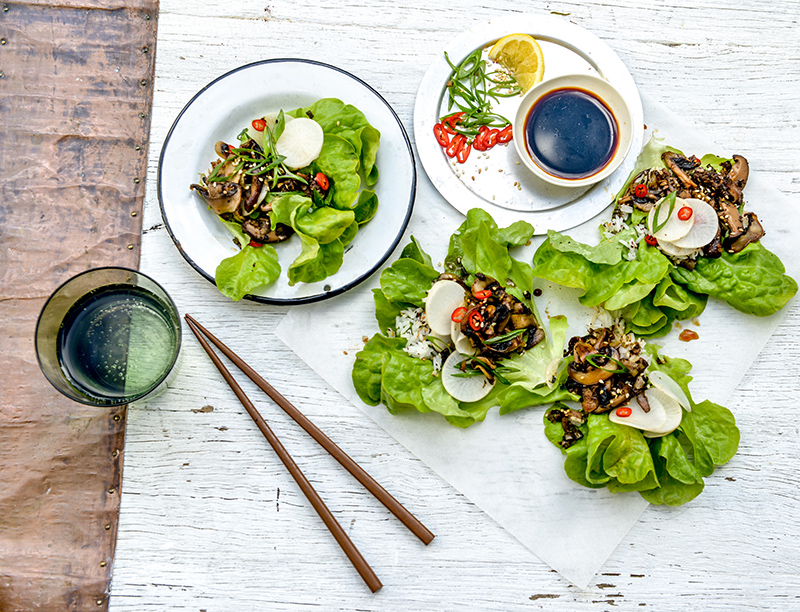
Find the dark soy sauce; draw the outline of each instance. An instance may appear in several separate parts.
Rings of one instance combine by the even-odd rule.
[[[525,134],[528,151],[535,163],[546,172],[557,177],[568,179],[579,179],[594,175],[605,167],[615,154],[619,143],[617,122],[611,110],[591,92],[577,88],[563,88],[548,93],[538,100],[529,111],[526,121]]]

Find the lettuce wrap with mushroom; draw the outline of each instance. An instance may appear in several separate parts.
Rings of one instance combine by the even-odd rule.
[[[601,306],[626,320],[629,330],[645,337],[662,336],[669,332],[674,321],[690,319],[703,312],[709,296],[721,299],[737,310],[758,316],[768,316],[780,310],[797,292],[797,282],[787,275],[780,259],[759,241],[764,232],[755,214],[745,211],[742,191],[746,182],[746,160],[739,155],[730,160],[708,155],[698,160],[652,139],[644,148],[628,181],[615,198],[612,219],[601,227],[601,240],[595,245],[583,244],[552,230],[533,256],[534,275],[582,291],[579,302],[588,307]],[[685,247],[681,244],[695,245],[677,219],[667,227],[667,221],[678,215],[683,207],[674,204],[675,197],[712,207],[717,228],[711,241],[699,247]],[[675,228],[678,233],[664,236]]]
[[[318,282],[337,272],[342,265],[346,246],[356,237],[359,227],[370,221],[377,213],[378,197],[372,188],[379,178],[376,160],[381,135],[357,108],[334,98],[324,98],[307,107],[253,121],[253,126],[241,131],[238,145],[218,142],[215,149],[220,158],[193,188],[200,193],[231,233],[241,251],[219,263],[214,279],[220,291],[232,299],[239,300],[256,288],[273,282],[279,277],[281,270],[274,244],[287,240],[297,234],[302,252],[287,268],[289,284]],[[303,140],[304,130],[293,130],[301,134],[286,146],[282,144],[291,126],[313,124],[311,140],[317,139],[317,148],[309,153]],[[303,160],[287,166],[289,148],[300,153],[291,159]]]
[[[398,259],[380,274],[380,288],[373,290],[376,317],[380,332],[372,336],[356,357],[352,373],[354,387],[362,401],[374,407],[382,402],[393,415],[405,410],[440,413],[453,425],[464,428],[484,419],[491,408],[499,407],[501,415],[525,407],[546,404],[563,399],[574,399],[574,395],[546,382],[548,366],[560,357],[566,336],[567,325],[565,317],[554,317],[549,320],[550,340],[545,339],[526,351],[497,362],[503,373],[486,396],[475,402],[459,402],[445,390],[435,359],[437,351],[432,349],[428,358],[420,358],[408,352],[410,340],[401,335],[398,328],[406,312],[424,310],[427,294],[442,273],[434,268],[430,257],[413,237]],[[535,312],[531,294],[532,286],[531,266],[510,256],[510,249],[527,244],[533,233],[533,227],[521,221],[504,228],[499,228],[489,214],[479,208],[467,212],[467,218],[450,239],[444,270],[470,284],[478,274],[497,279],[507,291]],[[427,330],[423,332],[424,339],[438,346]]]

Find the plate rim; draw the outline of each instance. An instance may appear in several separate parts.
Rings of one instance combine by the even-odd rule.
[[[525,220],[535,225],[537,236],[549,229],[567,230],[600,214],[607,208],[610,202],[598,202],[588,208],[587,216],[574,221],[552,225],[546,223],[546,218],[564,210],[609,185],[638,155],[644,144],[644,129],[636,130],[637,121],[644,125],[644,115],[640,92],[627,66],[613,49],[595,34],[570,20],[553,15],[530,13],[508,15],[486,20],[474,25],[445,45],[427,68],[418,89],[414,106],[414,136],[421,165],[436,190],[447,203],[463,215],[471,208],[480,207],[501,221]],[[601,77],[618,87],[621,81],[636,94],[631,109],[634,137],[631,148],[622,167],[605,179],[587,188],[571,201],[543,211],[527,211],[504,207],[487,200],[473,191],[457,177],[453,179],[447,175],[440,179],[444,170],[451,171],[447,166],[433,167],[433,156],[440,153],[432,143],[423,141],[429,122],[426,112],[433,103],[441,105],[445,87],[432,87],[430,81],[439,76],[437,70],[444,62],[441,52],[461,52],[463,47],[468,47],[466,53],[485,46],[505,35],[493,36],[501,29],[505,34],[516,31],[533,32],[532,36],[551,42],[555,42],[581,56]],[[608,78],[609,62],[615,62],[623,71],[618,78]],[[569,39],[579,35],[591,40],[590,45],[576,45]],[[602,66],[598,64],[598,55],[607,56]],[[626,94],[626,101],[631,107],[631,101]]]
[[[172,229],[164,206],[163,185],[162,177],[165,154],[172,135],[186,112],[206,91],[219,82],[238,72],[267,64],[300,63],[314,66],[341,74],[357,82],[376,97],[387,109],[399,128],[409,157],[411,172],[411,182],[408,202],[400,230],[377,261],[366,271],[355,278],[334,289],[308,296],[285,298],[246,294],[243,299],[272,305],[296,305],[313,303],[334,297],[354,288],[369,278],[388,260],[401,241],[409,222],[415,205],[417,181],[416,159],[407,130],[394,109],[378,91],[362,79],[339,67],[315,60],[300,58],[268,58],[241,65],[226,72],[209,82],[192,96],[177,115],[166,135],[159,154],[157,173],[157,196],[162,219],[173,243],[186,262],[197,272],[216,287],[215,278],[202,269],[184,249]]]

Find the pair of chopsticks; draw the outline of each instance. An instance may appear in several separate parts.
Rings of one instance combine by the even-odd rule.
[[[210,345],[209,340],[310,435],[381,502],[427,546],[435,536],[426,527],[301,412],[229,348],[206,329],[190,315],[185,314],[187,323],[226,381],[286,467],[365,582],[373,593],[382,587],[380,580],[297,465]]]

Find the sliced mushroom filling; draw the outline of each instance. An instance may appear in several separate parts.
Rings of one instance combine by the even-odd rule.
[[[676,193],[678,198],[703,200],[712,206],[717,213],[720,227],[717,236],[705,245],[697,253],[707,257],[719,257],[723,249],[731,253],[737,253],[750,243],[758,241],[764,234],[764,230],[754,213],[742,212],[743,200],[743,191],[749,176],[748,162],[743,156],[733,155],[733,163],[724,160],[718,169],[708,165],[704,166],[696,156],[687,157],[668,150],[661,156],[667,168],[649,168],[639,173],[631,182],[626,190],[618,199],[614,216],[627,217],[623,207],[628,206],[647,212],[672,193]],[[680,264],[689,267],[694,265],[694,258],[686,258]],[[671,256],[676,257],[675,253],[667,252]]]
[[[313,199],[321,199],[326,196],[328,187],[323,188],[309,175],[298,173],[290,176],[275,173],[275,169],[264,171],[271,165],[261,146],[254,140],[250,139],[237,146],[220,141],[215,144],[215,151],[220,158],[211,163],[211,167],[201,178],[199,183],[190,185],[190,189],[200,194],[214,213],[226,220],[238,223],[242,226],[242,230],[254,243],[263,244],[284,241],[294,233],[291,227],[280,224],[272,229],[269,217],[272,206],[271,201],[278,195],[289,193],[298,193]]]
[[[580,337],[573,337],[569,342],[564,354],[565,358],[569,362],[567,367],[568,377],[565,388],[580,397],[583,410],[587,413],[605,413],[635,398],[646,413],[650,410],[644,395],[648,382],[645,372],[650,363],[642,356],[643,342],[630,334],[625,334],[621,324],[610,328],[600,328],[590,329],[587,335]]]

